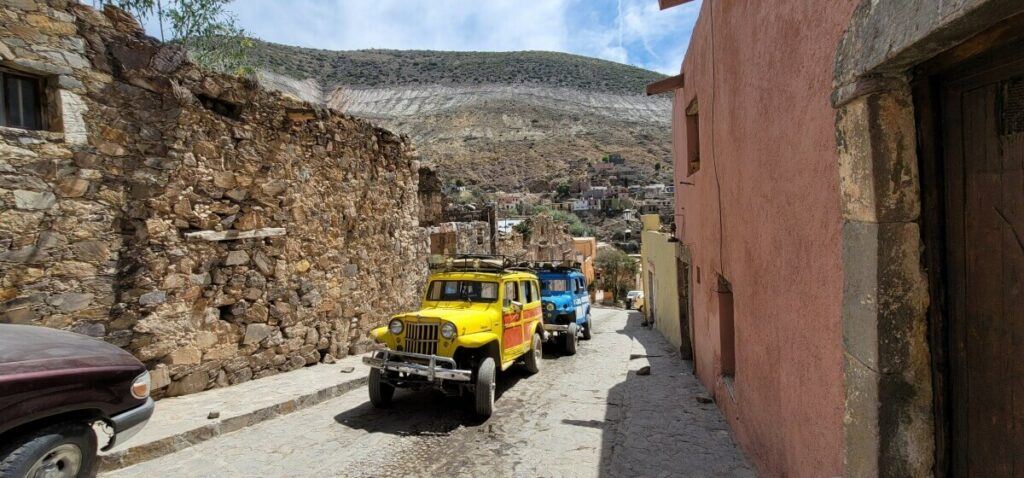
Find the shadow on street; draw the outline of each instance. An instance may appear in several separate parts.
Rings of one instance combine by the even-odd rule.
[[[485,421],[476,416],[473,410],[471,396],[448,396],[436,390],[413,391],[400,389],[396,391],[393,401],[389,407],[382,409],[375,408],[368,400],[356,407],[338,414],[334,418],[337,423],[349,427],[377,433],[384,433],[401,436],[438,435],[448,434],[460,427],[472,428],[482,425]],[[529,376],[518,363],[508,370],[498,374],[495,395],[495,406],[500,408],[502,395],[513,387],[521,380]]]
[[[632,353],[629,349],[616,352],[629,355],[630,369],[624,381],[609,389],[605,422],[565,420],[561,422],[574,426],[603,428],[599,476],[612,478],[635,476],[756,476],[733,441],[727,425],[714,403],[702,403],[696,398],[708,396],[707,392],[692,373],[690,362],[681,360],[677,352],[656,330],[642,326],[643,315],[630,309],[626,327],[617,331],[635,341],[633,352],[642,347],[642,353]],[[646,359],[651,368],[651,375],[637,375],[638,361]]]

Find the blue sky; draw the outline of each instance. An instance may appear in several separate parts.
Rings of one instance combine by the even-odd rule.
[[[241,26],[251,34],[266,41],[308,47],[336,50],[375,48],[482,51],[548,50],[580,54],[634,65],[670,74],[677,73],[700,8],[700,0],[664,11],[658,11],[658,0],[235,0],[230,6]],[[155,35],[158,30],[152,18],[146,28]]]

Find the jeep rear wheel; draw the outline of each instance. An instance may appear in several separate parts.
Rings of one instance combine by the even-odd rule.
[[[540,371],[542,358],[542,343],[540,334],[535,334],[533,337],[532,346],[525,357],[525,365],[528,372],[532,374],[538,373]]]
[[[583,331],[583,340],[590,340],[592,337],[592,319],[590,313],[586,317],[586,322]]]
[[[565,336],[565,347],[567,355],[574,355],[577,351],[579,328],[577,324],[573,323],[569,324],[567,332]]]
[[[489,357],[482,361],[477,370],[475,384],[475,410],[476,414],[483,418],[489,418],[493,413],[495,393],[495,363],[493,359]]]
[[[377,408],[383,408],[390,404],[394,395],[395,387],[385,382],[382,370],[375,368],[371,368],[368,379],[368,387],[370,400],[372,405]]]
[[[12,447],[0,450],[0,477],[11,477],[41,478],[46,477],[73,478],[81,478],[94,476],[97,463],[96,457],[97,445],[96,436],[91,427],[83,423],[64,423],[48,427],[26,436],[19,442],[14,443]]]

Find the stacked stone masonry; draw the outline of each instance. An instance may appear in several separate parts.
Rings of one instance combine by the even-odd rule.
[[[498,253],[518,260],[531,261],[569,261],[578,259],[574,246],[573,236],[569,233],[567,225],[555,220],[547,214],[538,214],[527,219],[529,233],[525,235],[514,230],[500,236],[497,243]]]
[[[426,271],[427,233],[418,224],[418,156],[408,140],[360,120],[280,97],[242,78],[205,72],[189,61],[185,51],[147,38],[135,20],[114,7],[100,12],[72,1],[4,0],[0,4],[0,67],[40,78],[44,82],[47,132],[0,128],[0,322],[58,327],[100,338],[129,350],[150,367],[158,397],[180,395],[259,378],[357,352],[368,346],[367,331],[396,311],[414,306]],[[203,231],[250,234],[250,239],[206,240],[185,235]]]

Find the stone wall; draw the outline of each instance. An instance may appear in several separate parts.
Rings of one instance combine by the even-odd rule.
[[[50,131],[34,132],[0,127],[0,322],[34,324],[73,330],[102,338],[129,350],[152,369],[158,395],[180,395],[266,376],[360,351],[367,345],[366,332],[400,309],[414,306],[426,270],[427,234],[418,224],[417,154],[408,141],[374,125],[267,92],[248,80],[200,71],[181,50],[146,38],[135,21],[116,8],[99,12],[71,2],[18,0],[0,4],[0,56],[4,67],[39,76],[46,82]]]
[[[428,228],[430,235],[430,254],[440,254],[444,255],[455,254],[491,254],[491,238],[490,223],[483,221],[473,221],[469,222],[451,222],[443,223]]]
[[[527,219],[529,234],[523,234],[515,230],[499,236],[497,247],[500,254],[516,258],[525,261],[551,261],[576,260],[574,241],[566,225],[555,220],[546,214],[538,214]]]

